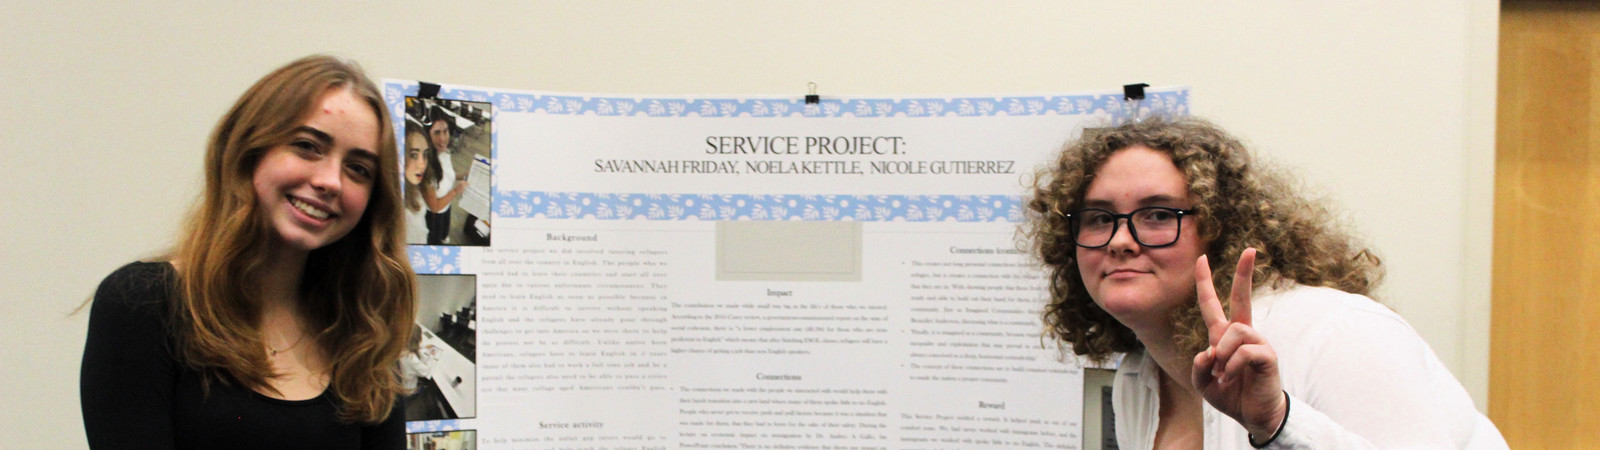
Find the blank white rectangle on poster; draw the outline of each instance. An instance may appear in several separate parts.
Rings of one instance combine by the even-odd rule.
[[[723,221],[717,223],[717,279],[725,281],[741,280],[762,281],[861,281],[861,224],[857,222],[742,221]]]

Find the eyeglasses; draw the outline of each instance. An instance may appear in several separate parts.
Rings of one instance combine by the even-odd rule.
[[[1182,218],[1196,213],[1193,209],[1181,209],[1166,207],[1143,207],[1126,214],[1117,214],[1107,210],[1095,208],[1086,208],[1065,214],[1076,245],[1087,248],[1099,248],[1108,245],[1118,229],[1122,219],[1127,219],[1130,233],[1136,242],[1145,247],[1166,247],[1174,244],[1180,236]]]

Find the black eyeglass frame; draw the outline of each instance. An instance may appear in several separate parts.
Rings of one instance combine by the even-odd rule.
[[[1135,209],[1125,214],[1118,214],[1112,211],[1099,208],[1084,208],[1063,214],[1067,220],[1070,233],[1075,246],[1092,249],[1103,248],[1111,243],[1120,227],[1121,223],[1126,219],[1130,233],[1136,243],[1147,248],[1161,248],[1175,245],[1181,236],[1183,217],[1196,215],[1195,210],[1156,206],[1149,206]],[[1134,215],[1151,209],[1168,211],[1176,214],[1178,226],[1175,232],[1173,241],[1159,245],[1148,245],[1140,238],[1132,219]],[[1113,228],[1105,243],[1095,246],[1084,245],[1078,240],[1079,228],[1079,219],[1084,211],[1101,211],[1113,218]]]

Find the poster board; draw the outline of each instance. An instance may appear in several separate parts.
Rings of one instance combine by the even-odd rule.
[[[1151,113],[1188,113],[1186,88],[1152,88],[1138,110],[1130,110],[1120,91],[1052,95],[825,99],[813,104],[796,97],[678,98],[538,92],[445,85],[436,98],[491,105],[493,243],[483,246],[412,246],[411,263],[424,278],[422,302],[450,302],[435,324],[464,342],[453,346],[472,361],[473,408],[408,423],[408,431],[423,434],[469,430],[482,448],[1078,448],[1082,442],[1082,374],[1077,361],[1066,361],[1039,335],[1045,283],[1016,241],[1023,191],[1035,168],[1084,127]],[[419,84],[390,80],[384,87],[393,114],[405,114]],[[472,297],[431,293],[430,277],[474,277]],[[443,392],[467,383],[449,375],[431,382]]]

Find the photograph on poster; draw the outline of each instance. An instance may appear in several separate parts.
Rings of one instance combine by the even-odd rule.
[[[418,275],[418,309],[416,333],[411,343],[410,351],[402,360],[405,384],[414,389],[406,403],[406,421],[422,421],[476,417],[476,275]]]
[[[407,441],[407,450],[476,450],[476,430],[461,430],[457,431],[438,431],[408,434]]]
[[[492,104],[485,102],[406,97],[405,134],[402,146],[406,153],[407,209],[414,231],[408,234],[408,243],[432,245],[490,246],[490,220],[489,203],[492,193],[493,139]]]

